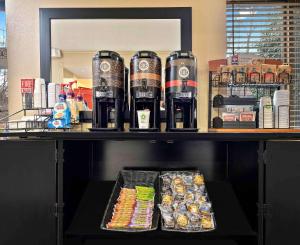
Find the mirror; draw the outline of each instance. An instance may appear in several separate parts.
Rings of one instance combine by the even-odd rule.
[[[162,85],[164,88],[164,69],[166,58],[172,51],[181,49],[181,19],[51,19],[51,81],[57,83],[66,83],[74,80],[78,80],[77,87],[82,89],[81,93],[90,93],[85,96],[90,108],[91,108],[91,92],[89,91],[92,87],[92,59],[96,52],[100,50],[110,50],[118,52],[124,59],[126,67],[129,68],[130,59],[138,50],[148,50],[155,51],[161,59],[162,65]]]

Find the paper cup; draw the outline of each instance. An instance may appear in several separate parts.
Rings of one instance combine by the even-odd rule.
[[[138,120],[139,128],[142,129],[147,129],[149,128],[150,114],[150,110],[138,110],[137,112],[138,116]]]

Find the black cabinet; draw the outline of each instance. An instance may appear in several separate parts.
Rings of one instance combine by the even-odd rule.
[[[63,159],[63,190],[64,212],[63,220],[64,234],[64,245],[73,242],[83,245],[109,242],[110,243],[122,240],[137,244],[141,242],[159,242],[166,241],[173,244],[182,244],[183,240],[191,244],[211,245],[216,244],[224,245],[229,244],[257,245],[257,232],[249,220],[249,216],[257,222],[257,210],[255,210],[257,201],[257,181],[255,177],[257,173],[257,143],[239,142],[233,146],[232,142],[201,140],[187,140],[158,141],[140,140],[88,140],[84,141],[76,140],[64,140],[63,145],[64,150]],[[100,229],[101,221],[115,180],[119,171],[124,168],[131,169],[150,169],[154,170],[181,169],[198,169],[205,175],[208,191],[214,208],[217,225],[216,231],[200,233],[178,233],[163,231],[159,228],[155,231],[140,233],[111,232]],[[242,163],[238,157],[241,152],[246,161]],[[243,200],[243,193],[247,193],[247,201]],[[230,159],[234,163],[229,166]],[[242,173],[244,178],[238,178]],[[241,164],[244,169],[240,172]],[[250,184],[254,188],[247,188]],[[236,152],[235,156],[231,151]],[[229,159],[229,155],[234,156]]]
[[[299,189],[300,185],[300,162],[299,158],[300,154],[300,141],[271,141],[266,143],[266,149],[264,154],[265,170],[265,221],[265,245],[298,244],[300,243],[299,229],[300,225],[300,193]]]
[[[0,141],[0,223],[0,245],[7,245],[27,244],[36,245],[56,245],[56,219],[55,214],[56,192],[56,141],[53,140],[49,141],[45,140],[41,141],[27,141],[18,140],[14,141]]]
[[[190,135],[154,134],[152,139],[149,134],[125,134],[126,138],[118,138],[121,134],[112,134],[110,140],[107,134],[89,134],[89,138],[58,138],[52,137],[6,140],[0,141],[0,245],[26,244],[39,245],[79,245],[98,244],[106,241],[111,244],[129,241],[133,244],[170,240],[173,244],[181,244],[184,240],[190,245],[198,243],[210,245],[217,244],[257,245],[299,244],[300,240],[296,230],[300,227],[300,202],[298,187],[300,183],[300,162],[297,157],[300,152],[300,141],[274,141],[263,139],[254,140],[250,137],[238,139],[217,135],[200,138],[201,134]],[[116,233],[100,230],[100,223],[115,179],[119,171],[124,168],[165,170],[169,169],[200,169],[206,177],[208,189],[215,211],[217,226],[216,231],[200,234],[170,233],[159,230],[148,233],[136,234]]]

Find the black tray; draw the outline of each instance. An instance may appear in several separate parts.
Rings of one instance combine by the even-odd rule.
[[[165,227],[163,218],[161,215],[161,230],[164,231],[173,232],[192,233],[198,233],[209,232],[213,231],[217,228],[215,216],[213,211],[213,207],[211,208],[212,212],[211,213],[214,225],[214,228],[212,229],[200,230],[186,230],[173,228],[169,228]],[[201,172],[197,170],[191,171],[190,171],[186,170],[188,171],[162,171],[161,174],[162,175],[169,173],[175,173],[179,174],[190,173],[197,173],[201,174]],[[163,183],[162,184],[162,180],[159,176],[159,188],[160,186],[159,193],[160,193],[159,200],[160,205],[161,203],[161,194],[163,193],[162,189]],[[205,184],[205,192],[207,193],[208,201],[210,201],[208,192]],[[213,206],[213,203],[212,204]]]
[[[159,172],[154,171],[122,170],[119,174],[108,203],[101,223],[101,229],[105,230],[125,232],[144,232],[156,230],[158,228],[159,218],[160,213],[157,205],[159,201]],[[136,229],[128,228],[110,229],[105,226],[111,220],[114,208],[114,206],[117,202],[118,197],[122,187],[130,188],[134,188],[136,185],[154,187],[155,191],[154,208],[152,220],[152,225],[150,229]]]

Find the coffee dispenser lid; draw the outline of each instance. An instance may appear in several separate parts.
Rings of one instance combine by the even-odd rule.
[[[169,60],[182,59],[195,59],[195,58],[191,51],[175,51],[171,53],[167,58],[167,62],[171,61]]]
[[[151,51],[139,51],[137,52],[136,52],[132,58],[132,59],[139,58],[159,58],[157,54],[155,52]]]
[[[121,57],[119,53],[112,51],[104,50],[100,50],[102,51],[98,51],[95,55],[93,59],[101,59],[105,58],[121,61],[123,62],[123,58]]]

